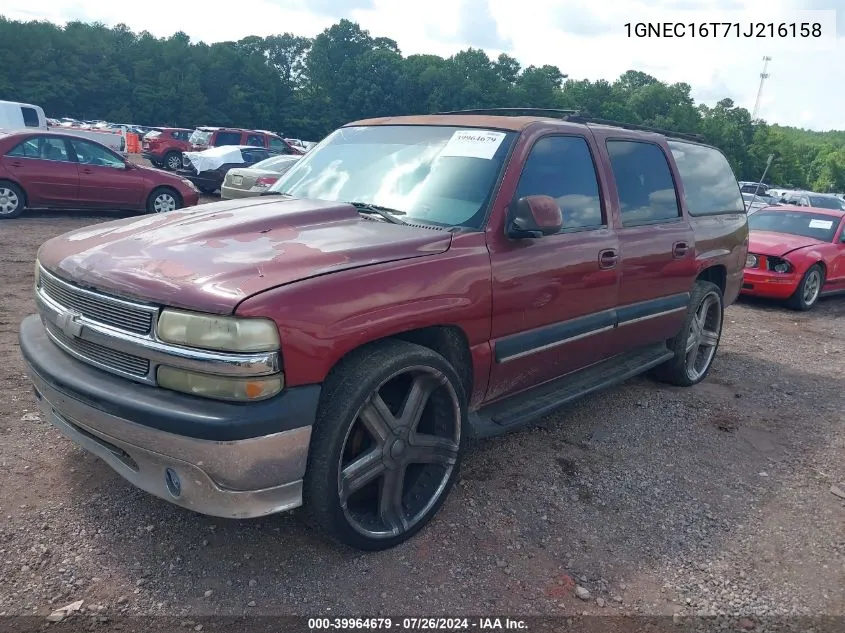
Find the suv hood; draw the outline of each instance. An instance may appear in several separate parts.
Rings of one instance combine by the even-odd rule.
[[[138,219],[119,220],[81,229],[48,240],[39,251],[39,260],[46,269],[74,283],[124,297],[140,299],[177,307],[222,314],[231,313],[240,301],[263,290],[335,271],[444,252],[450,247],[451,233],[436,229],[404,226],[362,218],[352,205],[316,200],[259,197],[251,199],[220,202]]]
[[[749,253],[775,256],[779,257],[798,249],[824,243],[813,238],[789,234],[766,231],[755,231],[753,230],[749,232]]]

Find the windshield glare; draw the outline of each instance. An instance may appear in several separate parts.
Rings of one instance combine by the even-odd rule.
[[[401,219],[451,227],[456,226],[479,228],[484,220],[487,205],[515,133],[442,126],[367,126],[342,128],[333,133],[301,159],[270,190],[295,197],[347,202],[364,202],[405,212]]]
[[[831,242],[838,226],[839,219],[832,216],[818,213],[796,212],[759,212],[748,218],[749,229],[774,232],[806,237],[826,242]]]

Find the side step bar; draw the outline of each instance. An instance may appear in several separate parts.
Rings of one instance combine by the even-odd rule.
[[[673,354],[663,342],[608,359],[490,405],[470,413],[469,420],[474,437],[483,438],[502,434],[523,426],[554,411],[563,405],[590,393],[612,386],[644,372],[672,358]]]

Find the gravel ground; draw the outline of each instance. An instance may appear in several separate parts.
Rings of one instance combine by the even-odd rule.
[[[614,614],[664,616],[737,615],[743,629],[764,629],[786,616],[845,614],[845,501],[830,490],[845,479],[845,298],[826,299],[811,313],[796,313],[768,303],[743,301],[729,309],[717,362],[707,381],[691,389],[668,387],[642,377],[576,403],[527,430],[478,444],[467,455],[459,483],[434,522],[412,541],[390,551],[366,555],[322,542],[290,515],[247,521],[226,521],[193,514],[130,487],[103,463],[62,438],[38,413],[17,347],[17,324],[34,309],[31,293],[34,253],[43,240],[73,228],[120,216],[67,213],[32,213],[0,225],[0,259],[5,292],[0,317],[0,390],[0,463],[3,472],[0,505],[0,615],[36,615],[40,624],[53,610],[82,599],[81,613],[65,621],[89,623],[130,614],[173,616],[172,628],[197,627],[203,615],[299,614],[304,615],[475,615],[491,613],[535,615]]]

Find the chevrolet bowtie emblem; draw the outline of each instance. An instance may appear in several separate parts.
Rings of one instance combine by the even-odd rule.
[[[68,338],[75,338],[80,336],[82,331],[81,314],[73,311],[63,311],[58,314],[56,320],[56,324]]]

